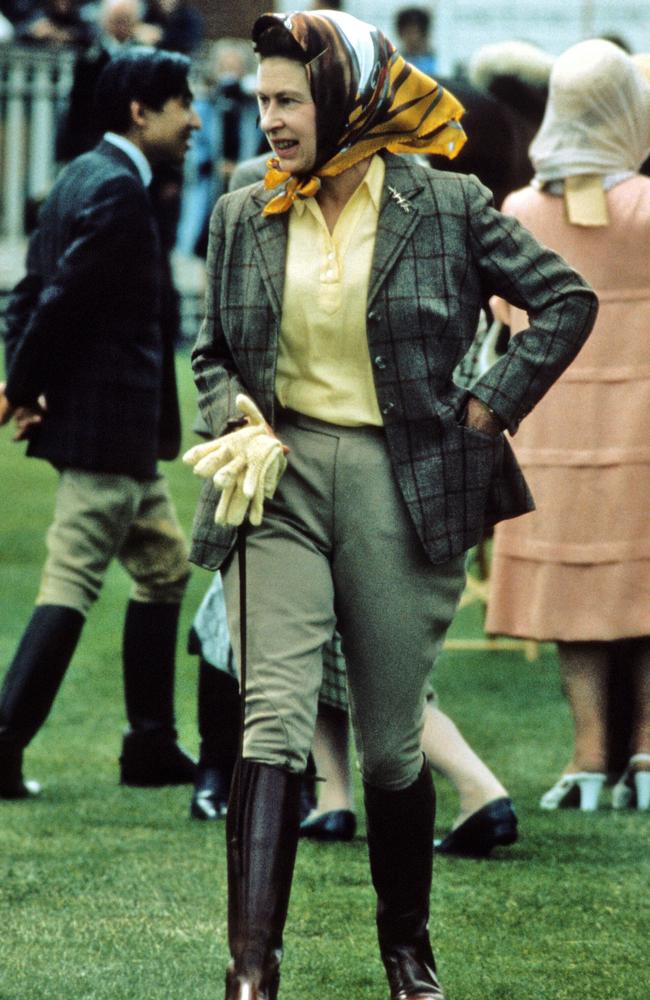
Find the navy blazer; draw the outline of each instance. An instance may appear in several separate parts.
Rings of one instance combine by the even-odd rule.
[[[533,509],[532,499],[505,435],[493,437],[462,425],[468,392],[453,383],[452,374],[474,339],[481,306],[491,294],[498,294],[528,313],[531,327],[511,339],[507,352],[473,387],[471,392],[492,408],[512,433],[577,353],[593,326],[598,305],[594,292],[558,255],[539,245],[519,223],[494,209],[490,193],[475,177],[437,171],[387,153],[386,172],[367,301],[367,335],[375,386],[394,474],[424,548],[432,562],[442,562],[476,544],[488,525]],[[214,435],[222,433],[226,420],[235,415],[235,394],[249,393],[272,424],[275,410],[275,379],[286,258],[287,216],[262,215],[263,205],[274,195],[259,184],[232,193],[219,200],[212,217],[208,269],[207,315],[192,355],[202,415]],[[216,569],[233,545],[234,531],[212,523],[218,496],[210,480],[206,483],[195,519],[192,560]]]
[[[171,334],[163,335],[160,319],[162,261],[159,237],[148,194],[133,161],[114,145],[103,140],[94,150],[77,158],[61,173],[43,207],[28,249],[26,276],[15,289],[8,307],[6,336],[7,396],[12,405],[32,405],[44,393],[48,412],[30,437],[27,454],[47,459],[57,466],[125,474],[140,478],[154,477],[158,458],[174,459],[180,448],[180,425]]]

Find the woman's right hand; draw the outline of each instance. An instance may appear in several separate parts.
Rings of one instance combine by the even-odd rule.
[[[194,473],[204,478],[212,478],[215,486],[222,493],[215,515],[215,522],[222,525],[239,526],[247,515],[254,526],[262,522],[264,499],[273,496],[279,480],[287,465],[286,449],[277,438],[253,401],[241,393],[236,400],[237,409],[246,416],[246,425],[214,441],[198,445],[188,451],[183,457],[184,462],[194,467]]]

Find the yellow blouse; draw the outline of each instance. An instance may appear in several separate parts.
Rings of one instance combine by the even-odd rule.
[[[343,426],[383,425],[376,397],[366,332],[366,303],[385,170],[383,160],[375,154],[364,178],[345,206],[331,235],[315,197],[295,202],[289,216],[287,258],[275,388],[280,405],[307,415]]]

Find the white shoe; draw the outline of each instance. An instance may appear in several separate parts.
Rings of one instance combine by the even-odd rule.
[[[650,809],[650,770],[635,769],[635,765],[641,763],[650,764],[650,753],[639,753],[631,757],[625,770],[612,789],[612,807],[617,810],[636,807],[638,811],[645,811]]]
[[[579,807],[581,811],[595,811],[598,807],[598,802],[606,777],[605,773],[585,772],[576,773],[563,775],[553,787],[543,795],[540,801],[540,808],[547,810],[553,810],[575,804],[572,792],[577,791],[579,799]]]

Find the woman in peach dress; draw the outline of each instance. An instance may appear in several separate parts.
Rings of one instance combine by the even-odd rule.
[[[609,42],[594,40],[578,44],[558,58],[552,70],[547,114],[530,150],[536,173],[531,185],[507,197],[502,211],[517,217],[539,240],[562,254],[597,290],[601,306],[595,329],[583,349],[521,427],[512,444],[536,499],[537,511],[496,527],[491,590],[486,627],[489,632],[557,642],[564,686],[574,718],[575,737],[573,754],[560,780],[541,799],[543,809],[578,803],[583,810],[596,809],[605,777],[609,675],[624,655],[632,671],[636,714],[630,740],[631,760],[613,790],[613,805],[650,808],[650,180],[636,173],[650,150],[650,86],[635,61]],[[527,325],[526,315],[498,300],[494,308],[515,334]]]

